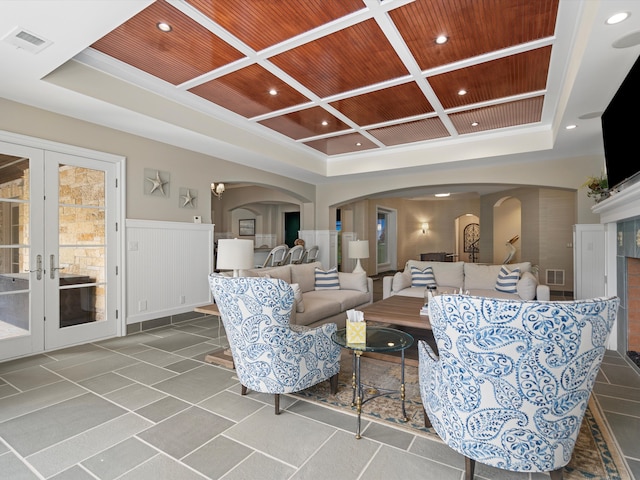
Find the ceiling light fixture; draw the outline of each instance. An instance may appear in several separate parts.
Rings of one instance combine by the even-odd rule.
[[[362,143],[360,142],[358,142],[354,145],[358,146],[362,146]]]
[[[320,123],[324,126],[327,126],[328,125],[328,121],[325,120]]]
[[[448,37],[444,35],[440,35],[436,38],[435,43],[440,45],[445,43],[448,41]]]
[[[621,22],[627,19],[630,15],[628,12],[620,12],[611,16],[607,19],[605,23],[608,25],[613,25]]]
[[[565,129],[570,130],[577,128],[577,125],[573,124],[569,125],[568,124],[565,128]]]
[[[211,183],[211,190],[212,194],[216,196],[220,199],[225,190],[225,187],[224,183],[220,183],[216,184],[217,183]]]
[[[278,93],[276,89],[274,88],[273,88],[269,90],[269,94],[273,96],[277,95]]]
[[[158,29],[164,32],[169,32],[173,29],[172,28],[168,23],[164,22],[158,22],[156,26],[157,26]]]
[[[463,96],[461,95],[466,95],[467,91],[463,89],[461,89],[458,91],[458,95]]]
[[[479,122],[475,121],[471,123],[471,126],[475,127],[479,125]]]
[[[449,197],[450,195],[450,193],[439,193],[434,195],[436,196],[434,197],[441,197],[441,198],[445,197]]]

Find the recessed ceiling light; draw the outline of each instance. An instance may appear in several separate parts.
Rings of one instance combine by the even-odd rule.
[[[157,28],[162,31],[165,32],[170,32],[172,29],[172,27],[168,24],[165,22],[158,22],[157,24]]]
[[[619,23],[627,19],[630,15],[628,12],[621,12],[613,15],[608,18],[605,23],[609,25],[611,25]]]
[[[448,41],[448,37],[444,35],[440,35],[436,38],[435,43],[438,44],[443,44],[447,42]]]
[[[450,196],[450,193],[439,193],[434,195],[436,196],[434,197],[446,197]]]
[[[568,124],[565,128],[565,129],[570,130],[577,128],[577,125],[573,124],[569,125]]]
[[[357,142],[356,145],[357,146],[362,146],[362,143],[361,142]]]
[[[273,88],[269,90],[269,94],[273,96],[277,95],[278,93],[276,89],[274,88]]]
[[[471,123],[471,126],[475,127],[479,125],[479,122],[475,121]]]
[[[324,126],[327,126],[328,125],[328,121],[325,120],[320,123]]]
[[[467,91],[463,89],[461,89],[458,91],[458,95],[463,96],[461,95],[466,95]]]

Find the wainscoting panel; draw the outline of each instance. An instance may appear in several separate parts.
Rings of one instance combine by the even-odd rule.
[[[126,246],[127,262],[126,285],[127,324],[129,324],[191,311],[197,306],[212,302],[207,276],[213,271],[213,251],[214,225],[127,219],[126,224]]]

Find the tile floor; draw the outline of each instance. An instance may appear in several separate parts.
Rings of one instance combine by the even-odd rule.
[[[44,479],[69,480],[98,479],[144,480],[237,479],[415,479],[462,480],[463,458],[440,443],[374,422],[363,421],[363,439],[354,439],[355,417],[288,396],[281,398],[282,415],[274,416],[272,397],[253,393],[243,397],[233,371],[202,362],[203,356],[225,344],[226,338],[220,336],[216,317],[195,316],[175,326],[0,363],[0,480]],[[640,480],[640,376],[615,352],[607,354],[595,391],[636,480]],[[478,465],[476,479],[549,479],[543,474],[515,474]]]

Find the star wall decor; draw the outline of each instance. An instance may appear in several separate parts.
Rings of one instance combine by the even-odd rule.
[[[170,191],[169,189],[170,173],[152,169],[145,169],[144,174],[144,193],[147,195],[152,195],[165,197],[169,197]]]
[[[197,198],[198,194],[197,190],[183,187],[180,187],[179,192],[179,207],[182,208],[192,208],[190,209],[196,208],[197,204]]]

